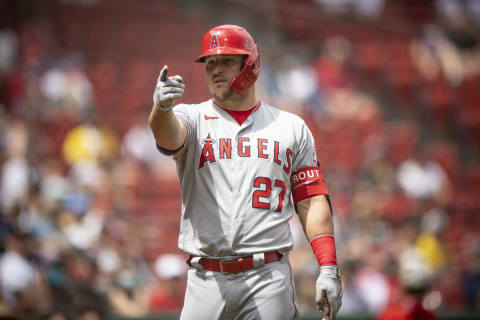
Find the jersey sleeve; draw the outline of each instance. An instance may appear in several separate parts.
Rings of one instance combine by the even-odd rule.
[[[163,148],[157,144],[157,149],[163,154],[168,156],[172,156],[176,160],[180,159],[186,150],[192,138],[193,133],[195,132],[194,127],[195,129],[195,121],[193,121],[194,117],[192,115],[194,108],[191,106],[183,104],[179,104],[173,108],[173,111],[177,117],[178,117],[186,124],[187,134],[186,139],[183,145],[179,148],[175,150],[171,150]]]
[[[296,203],[307,198],[319,195],[328,195],[328,192],[324,178],[317,158],[314,139],[312,133],[304,122],[302,121],[297,142],[298,148],[293,160],[293,169],[291,177],[292,194],[293,194],[294,203]]]

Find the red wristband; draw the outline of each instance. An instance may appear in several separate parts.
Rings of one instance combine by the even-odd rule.
[[[320,266],[325,265],[337,265],[335,241],[334,236],[330,235],[322,235],[313,238],[310,241],[313,251]]]

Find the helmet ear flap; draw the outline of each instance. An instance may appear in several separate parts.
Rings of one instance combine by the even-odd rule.
[[[257,80],[259,73],[259,67],[260,63],[259,59],[258,52],[255,47],[255,50],[249,55],[244,58],[244,62],[242,63],[243,67],[239,74],[232,80],[230,86],[232,90],[240,94],[245,93],[248,88]]]

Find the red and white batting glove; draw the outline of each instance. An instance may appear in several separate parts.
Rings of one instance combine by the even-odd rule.
[[[178,75],[167,77],[168,71],[168,66],[165,65],[160,72],[155,89],[153,95],[153,101],[155,106],[159,111],[166,112],[172,109],[175,99],[180,98],[183,94],[185,86],[182,77]]]
[[[323,319],[328,320],[335,319],[337,313],[341,307],[343,294],[342,286],[339,271],[336,260],[336,256],[335,241],[333,235],[322,235],[313,238],[310,242],[320,267],[320,272],[316,284],[316,299],[317,309],[321,310],[323,314]]]

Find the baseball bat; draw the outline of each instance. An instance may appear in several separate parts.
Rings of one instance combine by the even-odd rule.
[[[323,302],[322,304],[323,308],[321,311],[322,311],[322,320],[330,320],[333,318],[330,318],[330,307],[327,296],[327,292],[326,289],[322,289],[321,296],[321,298]]]

